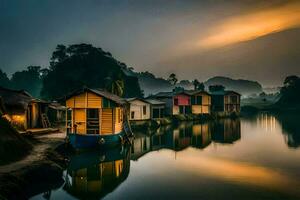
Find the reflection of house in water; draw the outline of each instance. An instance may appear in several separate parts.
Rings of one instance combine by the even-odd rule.
[[[188,147],[200,148],[201,149],[207,147],[211,142],[211,131],[210,133],[211,128],[209,123],[199,124],[195,124],[191,122],[180,123],[177,127],[169,126],[165,126],[161,127],[157,130],[155,134],[151,135],[149,134],[135,133],[135,138],[132,144],[131,159],[137,160],[144,155],[149,152],[158,150],[163,149],[170,149],[176,151],[180,151]]]
[[[182,123],[175,127],[172,126],[160,127],[155,134],[151,135],[149,134],[135,133],[135,138],[132,145],[131,155],[131,159],[137,160],[144,155],[149,152],[158,150],[163,149],[170,149],[176,151],[180,151],[188,147],[192,147],[196,148],[201,149],[205,148],[210,145],[212,141],[220,143],[233,143],[241,138],[240,120],[225,119],[216,121],[211,123],[200,123],[186,122]]]
[[[145,154],[151,151],[151,137],[148,135],[143,134],[135,133],[135,137],[132,143],[131,148],[131,158],[132,160],[136,160],[141,157]]]
[[[77,198],[82,199],[96,198],[100,198],[112,191],[127,178],[129,173],[130,167],[130,152],[128,148],[121,149],[123,150],[117,149],[102,153],[96,152],[92,153],[90,152],[83,154],[76,155],[71,158],[69,166],[67,170],[66,180],[66,184],[64,188],[68,193]]]
[[[240,120],[238,119],[234,120],[230,119],[222,119],[224,120],[219,120],[214,122],[213,121],[211,126],[212,130],[212,139],[214,142],[221,143],[232,143],[240,139],[241,137],[241,133]]]
[[[210,129],[211,129],[208,123],[204,123],[206,124],[199,124],[193,125],[193,133],[191,141],[191,145],[198,148],[204,148],[208,146],[211,142],[211,133]]]

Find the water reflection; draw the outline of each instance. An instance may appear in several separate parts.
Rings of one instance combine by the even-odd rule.
[[[284,114],[286,115],[277,115],[276,117],[279,122],[281,125],[283,131],[282,132],[285,136],[285,140],[288,146],[292,148],[298,148],[300,145],[300,126],[299,122],[300,116],[299,114],[292,114],[294,115],[288,114]]]
[[[65,185],[63,189],[68,193],[77,198],[82,199],[98,199],[104,196],[108,193],[112,191],[121,183],[126,179],[129,173],[130,165],[130,154],[127,147],[120,149],[115,149],[103,153],[97,152],[90,152],[77,155],[71,157],[69,165],[66,172],[65,181]]]
[[[175,125],[163,126],[153,132],[136,132],[134,140],[131,146],[106,152],[90,152],[72,156],[68,167],[65,172],[65,185],[58,190],[52,190],[53,199],[99,199],[104,197],[108,199],[203,199],[252,199],[299,199],[300,195],[299,169],[300,165],[300,151],[287,149],[290,147],[295,148],[300,146],[299,126],[297,120],[298,116],[278,116],[265,113],[259,115],[235,120],[225,119],[204,123],[185,122]],[[42,199],[41,195],[35,199]],[[220,145],[215,149],[216,143]]]
[[[227,144],[231,144],[237,141],[241,138],[241,123],[239,119],[234,120],[229,119],[225,119],[207,123],[200,123],[186,122],[182,123],[177,126],[168,126],[159,128],[153,135],[145,133],[137,133],[133,143],[131,151],[132,153],[131,159],[136,160],[141,157],[148,152],[157,150],[165,148],[170,149],[175,151],[179,151],[183,150],[188,147],[191,147],[199,149],[203,149],[210,145],[212,142],[219,143]]]

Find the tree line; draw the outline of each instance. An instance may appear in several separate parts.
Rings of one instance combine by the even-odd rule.
[[[104,51],[89,44],[76,44],[67,46],[63,45],[58,45],[53,53],[49,63],[50,66],[46,68],[42,68],[39,66],[30,66],[26,69],[21,71],[15,72],[9,80],[7,74],[0,70],[0,86],[1,86],[13,89],[24,89],[34,96],[52,100],[62,98],[67,94],[81,87],[101,88],[111,92],[122,97],[132,97],[134,96],[141,97],[143,93],[139,85],[137,78],[126,74],[127,65],[117,60],[108,52]]]

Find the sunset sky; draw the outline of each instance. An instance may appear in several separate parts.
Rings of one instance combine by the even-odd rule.
[[[180,0],[166,1],[128,1],[107,0],[99,1],[95,0],[81,1],[54,0],[48,1],[30,0],[24,1],[0,0],[0,68],[10,74],[29,65],[35,65],[48,66],[50,56],[57,44],[90,43],[111,52],[118,59],[133,67],[138,71],[148,70],[156,75],[165,77],[172,72],[176,73],[180,79],[191,79],[198,78],[201,82],[215,75],[229,76],[233,78],[240,78],[257,80],[266,86],[280,85],[285,76],[292,74],[300,75],[300,1],[277,0],[259,1],[255,0],[231,1],[218,0],[196,1]]]

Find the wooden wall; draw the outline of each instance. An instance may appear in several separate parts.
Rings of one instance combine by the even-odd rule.
[[[192,97],[201,96],[202,98],[202,104],[200,105],[192,105],[192,113],[195,114],[210,114],[211,110],[211,96],[206,94],[205,94],[202,93],[198,94]]]
[[[119,107],[118,107],[116,108],[115,109],[115,120],[114,118],[115,124],[114,122],[115,126],[115,133],[118,133],[122,131],[123,125],[123,109]]]
[[[150,104],[139,100],[134,100],[130,102],[130,106],[129,119],[132,120],[149,120],[150,118]],[[146,114],[143,113],[143,106],[146,106]],[[131,113],[134,112],[134,118],[131,118]]]
[[[101,120],[100,118],[101,124],[101,133],[102,135],[109,134],[113,133],[114,129],[113,131],[113,109],[109,108],[103,108],[102,111]]]
[[[87,130],[86,129],[86,109],[99,109],[99,134],[103,134],[103,135],[107,134],[118,133],[122,131],[123,127],[123,108],[119,107],[113,108],[103,108],[103,97],[102,97],[90,92],[86,92],[73,97],[72,97],[66,101],[67,108],[72,108],[73,112],[72,113],[72,117],[73,121],[72,128],[75,122],[77,125],[77,133],[82,134],[86,134]],[[74,128],[71,132],[75,132]]]

